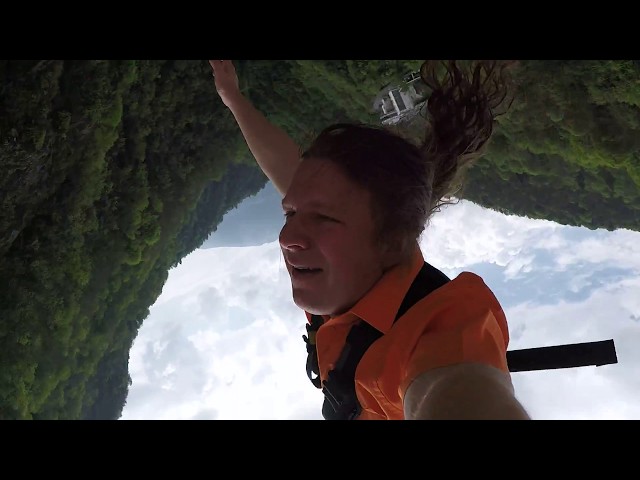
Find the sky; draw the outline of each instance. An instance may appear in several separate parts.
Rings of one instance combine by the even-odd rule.
[[[139,331],[130,353],[129,369],[132,383],[121,419],[286,419],[321,420],[322,393],[311,384],[305,372],[306,350],[303,338],[306,315],[291,300],[291,285],[276,238],[284,222],[276,190],[269,182],[264,189],[229,212],[209,239],[171,271],[162,292]],[[605,366],[511,373],[516,396],[533,419],[640,419],[640,321],[640,232],[595,230],[502,214],[463,200],[435,215],[419,242],[426,260],[452,278],[466,270],[480,275],[502,304],[511,330],[509,350],[614,339],[619,363]]]

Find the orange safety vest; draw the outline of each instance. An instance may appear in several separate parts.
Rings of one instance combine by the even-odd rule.
[[[521,350],[507,351],[508,331],[505,316],[496,298],[477,275],[465,271],[452,281],[441,272],[423,260],[421,253],[416,252],[412,266],[387,274],[347,313],[335,318],[308,314],[307,335],[303,337],[307,345],[307,373],[314,386],[321,389],[325,396],[322,411],[324,419],[403,419],[403,395],[412,380],[428,369],[465,362],[481,362],[509,372],[617,363],[613,340],[598,342]],[[404,291],[404,297],[397,296]]]

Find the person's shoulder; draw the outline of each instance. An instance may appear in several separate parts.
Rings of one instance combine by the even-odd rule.
[[[447,285],[452,292],[477,295],[478,296],[491,298],[497,300],[494,293],[481,276],[469,271],[463,271],[450,281]]]
[[[481,286],[488,288],[482,277],[472,272],[468,271],[462,271],[455,277],[450,282],[456,285]]]
[[[471,310],[480,312],[488,309],[492,311],[495,316],[501,320],[505,317],[503,309],[497,297],[481,276],[469,271],[463,271],[453,278],[443,286],[434,292],[433,296],[422,299],[428,302],[430,301],[441,306],[447,305],[456,311],[461,310],[467,311]]]
[[[436,291],[439,295],[456,297],[460,295],[464,295],[493,296],[493,292],[481,276],[469,271],[463,271],[437,290]]]

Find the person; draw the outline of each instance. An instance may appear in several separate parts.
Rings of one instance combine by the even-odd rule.
[[[209,60],[217,92],[234,117],[255,160],[283,198],[282,205],[286,219],[278,240],[291,281],[293,301],[306,314],[308,331],[313,319],[321,319],[307,340],[317,362],[318,386],[325,385],[338,365],[353,327],[365,324],[379,335],[359,359],[350,383],[357,398],[358,412],[349,419],[531,419],[515,394],[506,360],[509,337],[507,321],[499,302],[480,277],[467,271],[437,288],[395,319],[404,297],[426,264],[418,241],[431,216],[458,191],[465,169],[482,155],[491,136],[496,113],[506,99],[507,72],[498,62],[477,62],[466,71],[455,62],[445,63],[446,75],[442,75],[436,62],[424,61],[419,72],[431,90],[427,105],[429,116],[423,144],[419,145],[382,126],[340,123],[326,127],[304,151],[285,131],[273,124],[241,93],[233,61]]]

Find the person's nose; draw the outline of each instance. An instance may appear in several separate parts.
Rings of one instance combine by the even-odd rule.
[[[293,251],[309,249],[310,243],[310,237],[301,219],[294,217],[287,221],[281,230],[279,237],[279,242],[283,250]]]

